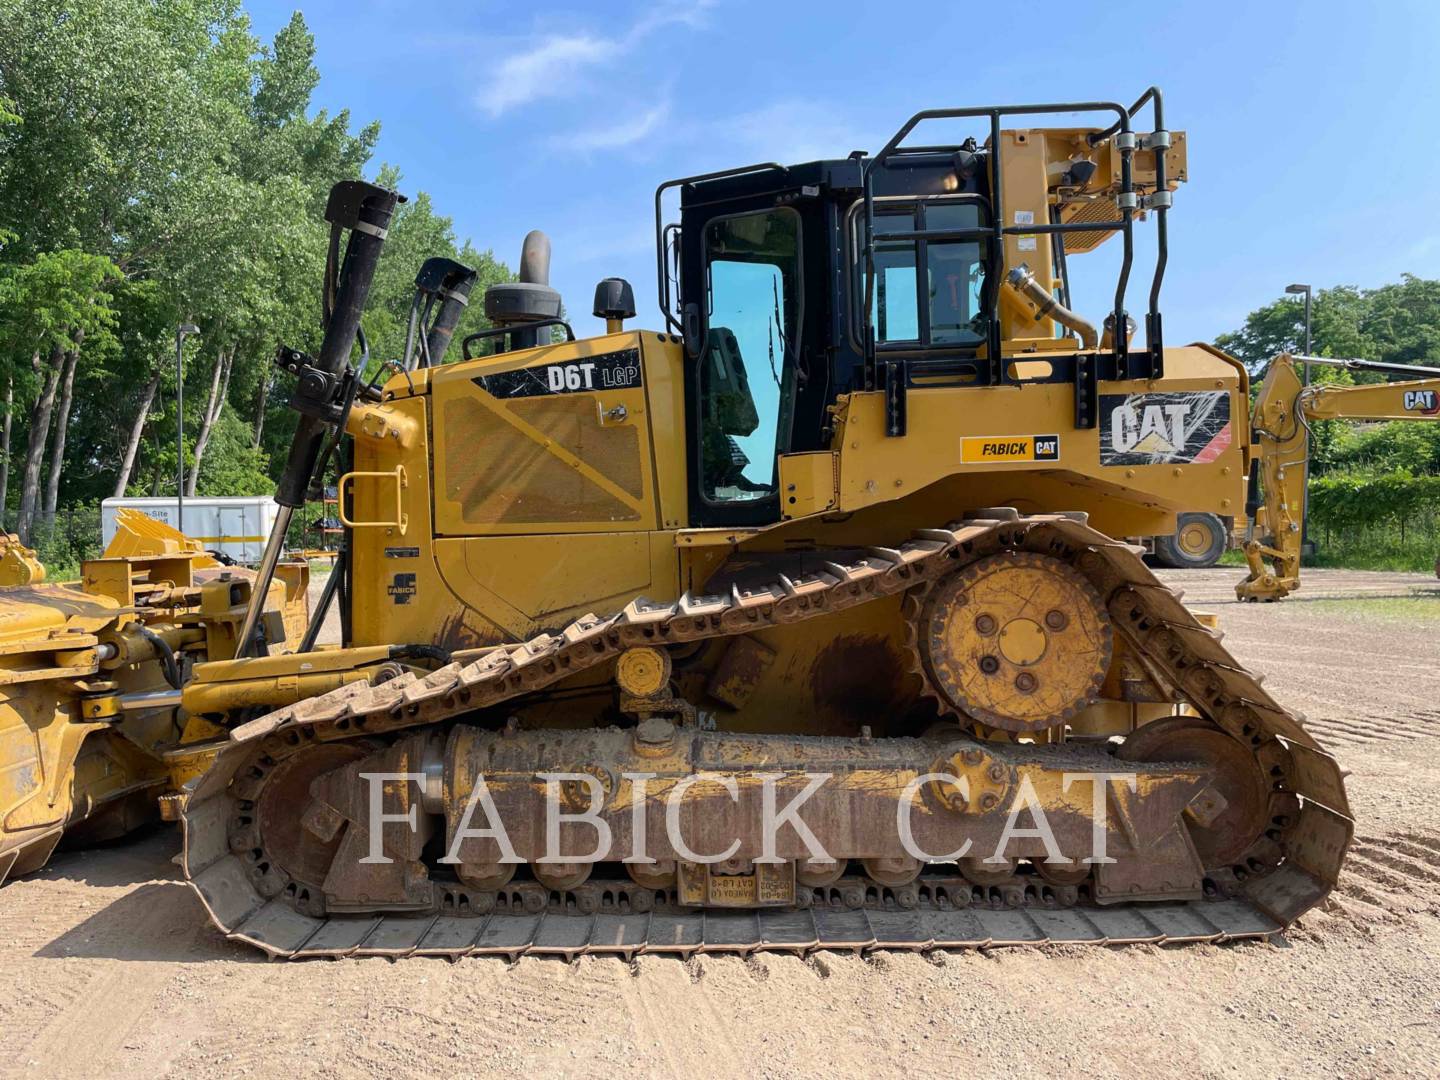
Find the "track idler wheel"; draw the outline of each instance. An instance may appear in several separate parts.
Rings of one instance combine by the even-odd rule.
[[[1068,863],[1051,863],[1042,858],[1038,858],[1031,861],[1038,876],[1049,885],[1058,887],[1077,886],[1088,880],[1091,875],[1093,866],[1076,859]]]
[[[1228,865],[1238,859],[1259,837],[1268,820],[1269,786],[1261,766],[1250,748],[1210,722],[1196,717],[1173,716],[1144,725],[1126,739],[1115,756],[1127,762],[1201,762],[1211,770],[1214,779],[1183,814],[1199,857],[1207,869]]]
[[[1014,881],[1017,864],[1016,859],[1008,858],[995,861],[976,856],[968,856],[959,860],[959,868],[963,877],[972,884],[983,887],[990,887],[1003,885]]]
[[[463,883],[472,888],[483,891],[496,891],[509,884],[515,875],[517,863],[489,863],[459,864],[455,871]]]
[[[1113,654],[1113,630],[1099,594],[1078,571],[1059,559],[1028,552],[1010,552],[982,559],[937,584],[924,598],[915,628],[915,640],[929,694],[946,710],[1012,733],[1036,732],[1063,724],[1098,697]]]
[[[841,859],[824,863],[816,860],[803,860],[796,865],[796,880],[799,885],[810,888],[827,888],[837,883],[844,875],[847,868],[847,860]]]
[[[332,771],[366,758],[374,748],[364,742],[338,742],[308,746],[284,758],[270,767],[264,776],[253,808],[253,829],[243,828],[243,835],[254,835],[260,867],[272,862],[284,882],[295,882],[320,894],[342,840],[337,832],[308,828],[306,814],[314,805],[309,791],[314,780]],[[237,830],[232,821],[232,846],[236,843]],[[266,768],[263,762],[256,765],[257,771]]]
[[[885,887],[897,888],[910,884],[918,878],[922,869],[922,864],[916,859],[903,855],[887,857],[864,859],[860,862],[865,872],[872,880]]]
[[[652,863],[624,863],[625,867],[631,879],[640,887],[657,891],[670,889],[675,886],[677,878],[677,867],[673,860],[660,860]]]

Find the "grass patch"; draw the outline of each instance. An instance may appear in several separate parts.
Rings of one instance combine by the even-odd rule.
[[[1303,605],[1306,613],[1366,618],[1399,623],[1440,625],[1440,590],[1434,595],[1421,595],[1402,597],[1361,597],[1342,599],[1306,600]]]
[[[1436,488],[1440,481],[1437,477],[1405,478],[1379,478],[1368,488],[1349,494],[1343,501],[1345,514],[1330,513],[1340,521],[1329,521],[1323,510],[1351,481],[1336,479],[1323,497],[1319,489],[1312,489],[1311,513],[1308,537],[1317,546],[1317,553],[1302,564],[1321,567],[1420,572],[1433,572],[1440,549],[1440,522],[1432,506],[1412,507],[1408,513],[1398,514],[1380,496],[1390,482]]]
[[[1303,566],[1433,573],[1440,550],[1440,542],[1432,536],[1402,541],[1396,536],[1362,536],[1326,544],[1322,542],[1316,555],[1304,561]]]
[[[1311,539],[1319,545],[1316,555],[1302,559],[1302,567],[1315,567],[1362,570],[1433,573],[1440,550],[1440,537],[1433,533],[1411,534],[1403,539],[1397,531],[1387,532],[1376,529],[1360,531],[1353,535],[1333,536],[1329,540],[1312,530]],[[1244,550],[1232,549],[1222,555],[1219,566],[1246,566]]]

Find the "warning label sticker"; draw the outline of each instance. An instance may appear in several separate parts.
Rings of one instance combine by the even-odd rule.
[[[1017,250],[1024,252],[1037,250],[1037,243],[1036,236],[1032,234],[1022,234],[1017,237]],[[1014,222],[1015,226],[1034,225],[1034,212],[1030,210],[1015,210],[1014,215]]]
[[[1059,460],[1059,435],[1044,435],[984,436],[963,437],[961,441],[961,463],[991,464],[1034,461],[1051,462]]]
[[[1204,463],[1216,460],[1231,444],[1230,394],[1225,391],[1195,391],[1100,396],[1100,462],[1106,466],[1188,463]]]

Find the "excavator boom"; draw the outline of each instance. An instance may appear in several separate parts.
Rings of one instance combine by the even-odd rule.
[[[1247,504],[1252,534],[1245,547],[1249,576],[1236,586],[1237,598],[1248,601],[1277,601],[1299,588],[1310,451],[1310,423],[1321,420],[1385,421],[1398,420],[1440,420],[1440,369],[1345,359],[1282,354],[1271,361],[1252,411],[1252,431],[1260,449],[1252,461],[1251,488]],[[1317,365],[1347,370],[1409,376],[1402,381],[1376,384],[1305,384],[1302,375],[1303,365]]]

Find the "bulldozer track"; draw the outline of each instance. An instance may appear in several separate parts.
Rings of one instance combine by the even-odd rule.
[[[277,957],[637,954],[891,949],[916,950],[1079,943],[1106,944],[1221,941],[1269,936],[1320,902],[1335,887],[1353,831],[1340,770],[1331,756],[1221,647],[1219,634],[1205,627],[1144,566],[1133,547],[1111,540],[1070,514],[1025,516],[1000,508],[941,529],[924,530],[896,548],[874,548],[850,564],[827,563],[820,572],[722,596],[683,596],[673,604],[636,600],[614,616],[584,616],[559,631],[488,652],[474,663],[449,665],[422,677],[412,671],[377,686],[359,682],[266,715],[233,730],[230,743],[190,793],[184,815],[186,876],[220,931]],[[439,887],[433,912],[316,917],[297,909],[295,890],[249,853],[230,849],[231,780],[259,754],[278,760],[314,742],[375,736],[443,721],[535,692],[611,659],[630,646],[694,642],[817,617],[913,589],[986,556],[1008,551],[1042,553],[1073,564],[1099,593],[1113,624],[1203,714],[1252,749],[1271,781],[1272,800],[1286,808],[1233,867],[1210,872],[1205,901],[1077,906],[1061,890],[1003,895],[921,887],[913,898],[875,890],[860,904],[822,902],[791,910],[583,910],[569,893],[548,893],[535,910],[515,912],[508,904],[466,911],[467,889]]]
[[[1362,872],[1368,880],[1376,881],[1392,891],[1411,893],[1417,892],[1426,884],[1440,884],[1440,852],[1403,835],[1380,838],[1361,835],[1354,838],[1350,853],[1353,868]]]

